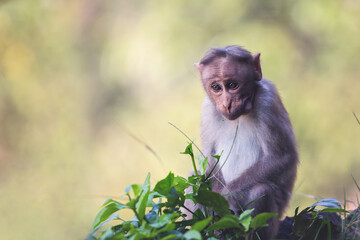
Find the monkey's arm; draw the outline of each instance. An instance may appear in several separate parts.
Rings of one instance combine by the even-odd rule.
[[[221,194],[234,194],[234,195],[227,197],[232,210],[238,215],[245,209],[249,209],[254,208],[253,216],[263,212],[275,212],[279,213],[278,219],[280,218],[289,201],[296,176],[296,171],[297,159],[291,154],[286,154],[281,157],[274,160],[274,156],[271,155],[264,157],[246,171],[240,176],[229,183],[221,192]],[[275,219],[271,225],[276,229],[278,220]]]
[[[228,191],[231,193],[237,193],[245,191],[259,184],[269,184],[273,186],[279,187],[287,191],[291,191],[296,175],[297,156],[295,152],[292,154],[285,154],[282,156],[276,156],[270,155],[262,157],[259,161],[248,169],[241,175],[237,178],[230,182],[227,186]]]

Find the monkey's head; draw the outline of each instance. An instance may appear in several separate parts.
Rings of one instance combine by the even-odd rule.
[[[199,70],[204,88],[212,102],[213,102],[218,112],[222,114],[226,118],[233,121],[242,115],[249,113],[253,109],[254,103],[254,97],[257,87],[257,81],[262,80],[262,75],[260,61],[260,53],[258,53],[253,56],[246,50],[237,46],[228,46],[223,48],[214,48],[209,50],[203,58],[200,63],[196,63],[195,65]]]

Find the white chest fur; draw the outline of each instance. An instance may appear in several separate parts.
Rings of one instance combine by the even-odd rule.
[[[216,135],[216,141],[217,143],[215,147],[217,155],[223,152],[219,163],[222,167],[221,171],[227,184],[241,175],[245,171],[259,160],[261,153],[261,143],[257,136],[257,130],[256,126],[251,119],[246,116],[242,116],[236,121],[223,121],[219,130]],[[237,123],[238,124],[238,128],[236,136],[235,135]],[[234,141],[232,149],[231,148]]]

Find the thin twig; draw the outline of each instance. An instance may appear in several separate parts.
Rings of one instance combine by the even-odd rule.
[[[164,165],[162,160],[158,154],[147,144],[134,134],[128,130],[126,128],[122,127],[123,131],[124,131],[131,137],[136,141],[144,146],[147,150],[153,154],[162,165]]]
[[[312,199],[317,200],[321,199],[321,198],[311,195],[300,192],[295,192],[296,194]]]
[[[360,126],[360,122],[355,113],[353,111],[353,114],[357,121]]]
[[[186,134],[175,125],[173,123],[169,122],[167,122],[182,134],[192,143],[193,143],[196,148],[201,154],[205,159],[205,156],[198,146],[197,146],[195,142],[194,144],[194,141],[189,138]]]
[[[184,205],[180,206],[182,207],[188,211],[192,214],[196,216],[196,217],[200,219],[200,217],[196,214],[194,214],[196,213],[192,211]]]
[[[192,143],[193,143],[196,148],[201,154],[204,158],[206,157],[202,151],[200,149],[194,142],[194,141],[189,138],[185,133],[176,126],[170,122],[167,122],[176,129],[182,134]],[[213,176],[222,186],[228,190],[225,185],[225,184],[220,181],[220,179],[215,176],[215,173]],[[209,164],[208,162],[208,166],[210,166]]]

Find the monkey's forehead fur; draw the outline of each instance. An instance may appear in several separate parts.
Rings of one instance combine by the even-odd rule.
[[[250,52],[240,46],[234,45],[224,47],[212,48],[206,52],[205,56],[201,59],[200,64],[202,65],[206,65],[213,61],[215,59],[219,58],[230,57],[235,61],[242,62],[246,62],[250,63],[252,59],[252,56]]]
[[[206,81],[209,80],[217,80],[230,78],[237,77],[240,79],[244,79],[249,76],[249,75],[252,71],[252,67],[249,68],[251,65],[246,62],[240,62],[236,61],[232,60],[234,59],[221,57],[214,60],[210,63],[202,67],[202,70],[201,75],[202,79]]]

